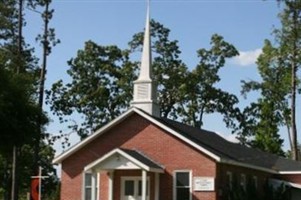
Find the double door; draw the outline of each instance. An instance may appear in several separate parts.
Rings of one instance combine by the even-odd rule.
[[[141,177],[122,177],[121,180],[121,200],[142,200],[142,181]],[[147,179],[146,190],[146,199],[149,200],[149,179]]]

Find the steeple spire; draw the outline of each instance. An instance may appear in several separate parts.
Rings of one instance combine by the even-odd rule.
[[[150,7],[149,0],[148,0],[146,22],[144,36],[143,48],[142,52],[141,63],[140,74],[138,80],[151,80],[151,58],[152,60],[151,52],[151,48],[150,29]]]
[[[160,109],[157,103],[157,88],[156,84],[152,81],[152,63],[151,48],[150,25],[150,5],[148,0],[146,22],[145,28],[144,37],[143,47],[141,60],[140,73],[137,80],[134,83],[134,96],[131,105],[135,107],[139,108],[152,115],[159,117],[160,115]]]

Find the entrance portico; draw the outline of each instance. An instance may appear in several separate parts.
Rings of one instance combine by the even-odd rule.
[[[97,160],[91,163],[84,168],[85,173],[92,173],[91,192],[91,200],[97,200],[96,184],[97,174],[103,171],[107,172],[108,176],[108,200],[119,199],[119,197],[113,195],[120,193],[120,200],[159,200],[159,179],[160,173],[164,173],[164,168],[158,164],[153,161],[141,152],[135,150],[123,149],[117,148],[106,154]],[[123,176],[114,177],[116,170],[125,172]],[[119,185],[114,184],[114,180],[118,178]],[[129,172],[136,172],[141,170],[141,173],[133,175],[134,174]],[[152,179],[148,176],[152,174]],[[150,187],[151,183],[153,187]],[[100,188],[100,192],[103,190]],[[115,190],[120,190],[118,192]]]

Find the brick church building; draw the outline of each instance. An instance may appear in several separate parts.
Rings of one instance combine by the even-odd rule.
[[[259,196],[263,195],[266,182],[281,183],[289,188],[291,200],[301,199],[301,163],[266,153],[234,143],[228,141],[213,132],[203,130],[161,117],[159,106],[156,102],[156,89],[152,80],[151,67],[150,33],[149,16],[148,11],[147,18],[139,79],[134,82],[134,92],[132,104],[130,109],[82,141],[56,157],[53,162],[62,166],[61,179],[61,200],[219,200],[228,199],[229,192],[239,187],[246,191],[247,184],[251,183]]]

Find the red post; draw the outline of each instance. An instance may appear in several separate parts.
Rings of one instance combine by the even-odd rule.
[[[40,192],[39,194],[40,186],[40,181],[39,179],[41,178],[35,177],[37,178],[32,178],[31,183],[31,189],[30,196],[30,200],[39,200]]]

